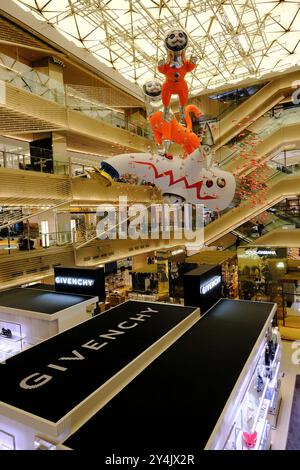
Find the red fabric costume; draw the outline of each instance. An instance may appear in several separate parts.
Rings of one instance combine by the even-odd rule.
[[[168,107],[170,102],[171,97],[173,94],[177,94],[179,98],[180,105],[185,106],[187,102],[188,98],[188,86],[184,78],[187,73],[193,71],[197,65],[185,59],[182,66],[178,68],[171,66],[169,62],[165,64],[158,67],[158,71],[166,76],[166,78],[162,86],[162,100],[164,107]]]
[[[187,105],[185,112],[185,117],[187,124],[187,128],[180,125],[175,117],[169,122],[163,120],[163,115],[162,111],[158,111],[151,116],[149,118],[155,141],[159,145],[161,145],[163,140],[170,140],[182,146],[184,151],[184,155],[187,156],[199,147],[200,143],[200,138],[196,134],[192,132],[192,122],[189,113],[192,112],[198,117],[202,116],[200,111],[195,105]]]

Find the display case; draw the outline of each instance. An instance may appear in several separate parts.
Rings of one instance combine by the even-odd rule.
[[[271,448],[271,429],[276,427],[277,419],[281,401],[280,387],[281,383],[281,373],[280,369],[281,359],[281,346],[280,335],[277,327],[273,327],[268,329],[265,340],[261,346],[260,353],[254,372],[251,378],[245,394],[238,409],[229,435],[224,448],[226,450],[267,450]]]
[[[2,430],[0,430],[0,450],[15,450],[15,438],[13,435]]]
[[[4,361],[10,357],[21,352],[23,348],[23,342],[24,338],[22,335],[22,329],[21,324],[8,321],[0,320],[0,362]]]

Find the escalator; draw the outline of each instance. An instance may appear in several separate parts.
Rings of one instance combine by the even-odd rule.
[[[205,227],[204,235],[205,243],[210,244],[214,242],[229,232],[231,232],[244,223],[249,220],[256,217],[264,211],[273,206],[287,197],[297,195],[300,191],[300,171],[296,171],[293,175],[287,175],[281,172],[276,172],[273,177],[269,179],[264,201],[255,205],[253,203],[250,199],[244,201],[238,206],[225,213],[218,219]]]
[[[242,130],[247,128],[253,122],[287,97],[291,95],[291,89],[292,83],[299,79],[299,72],[295,72],[281,77],[276,78],[263,87],[256,93],[230,112],[225,115],[219,122],[215,131],[215,135],[216,149],[220,148],[240,133]]]
[[[248,137],[246,142],[242,142],[233,146],[226,157],[221,160],[220,166],[227,171],[235,171],[239,173],[247,171],[247,165],[251,168],[252,161],[263,163],[276,151],[280,151],[284,149],[292,149],[300,146],[300,108],[296,107],[283,112],[279,119],[272,118],[263,123],[266,125],[261,126],[260,132]],[[245,159],[246,155],[251,156],[250,161]]]
[[[260,236],[255,220],[249,221],[245,223],[236,229],[232,230],[230,233],[236,237],[235,241],[231,245],[232,247],[242,245],[257,244],[261,244],[263,239],[265,239],[266,235],[273,234],[283,230],[285,231],[285,233],[290,235],[291,231],[297,229],[295,228],[300,228],[300,224],[299,220],[293,222],[289,217],[285,217],[284,214],[279,214],[279,210],[276,210],[276,215],[273,211],[276,209],[273,207],[268,209],[261,214],[259,214],[259,218],[263,223],[264,227]],[[238,245],[236,242],[237,238],[239,241]]]

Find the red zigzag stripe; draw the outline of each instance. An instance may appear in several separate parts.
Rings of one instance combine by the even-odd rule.
[[[155,165],[154,164],[149,162],[135,161],[135,163],[144,165],[151,166],[153,170],[155,175],[155,179],[158,179],[167,176],[169,176],[170,181],[169,184],[171,186],[176,184],[182,181],[185,185],[186,189],[196,188],[197,194],[197,199],[202,200],[200,199],[207,200],[216,199],[216,197],[210,196],[201,196],[200,193],[203,184],[202,180],[192,184],[192,185],[189,184],[185,176],[180,178],[176,180],[174,178],[173,170],[168,170],[163,173],[159,173]]]

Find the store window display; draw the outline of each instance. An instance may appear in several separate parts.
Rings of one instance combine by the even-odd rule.
[[[283,374],[281,370],[281,342],[279,330],[276,326],[270,326],[267,331],[264,342],[261,346],[260,353],[256,367],[248,386],[246,393],[238,410],[235,417],[234,424],[226,442],[225,450],[267,450],[271,449],[272,443],[272,429],[276,429],[278,416],[281,402],[281,395],[280,390]]]
[[[132,274],[132,289],[134,292],[147,294],[158,293],[158,277],[157,273],[149,273],[135,272],[133,273]]]
[[[237,249],[238,265],[239,287],[239,296],[247,300],[268,301],[273,300],[273,292],[286,269],[286,261],[287,251],[285,248],[259,247],[261,246],[254,247],[240,247]]]
[[[22,336],[22,329],[21,324],[9,321],[0,320],[0,362],[3,362],[7,359],[19,353],[23,350],[24,346],[24,336]]]

